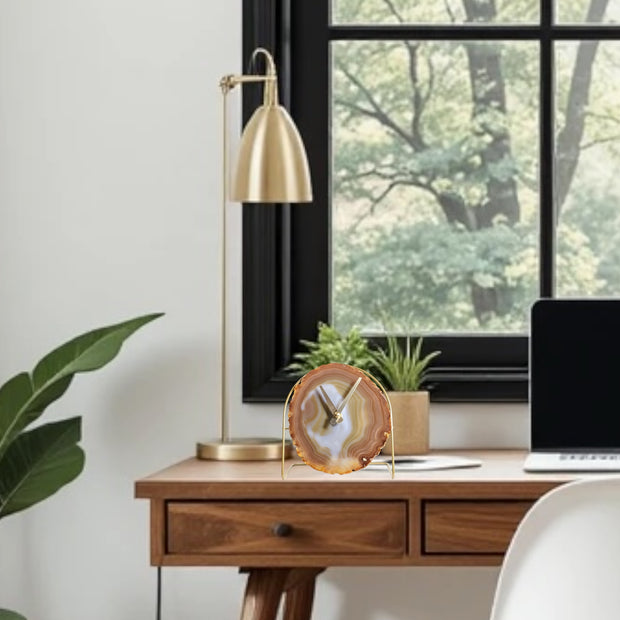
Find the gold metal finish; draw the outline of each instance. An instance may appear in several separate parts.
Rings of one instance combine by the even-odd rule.
[[[279,104],[276,67],[272,55],[263,48],[257,48],[252,55],[253,62],[258,55],[264,55],[266,63],[266,75],[228,75],[221,78],[220,87],[225,98],[229,91],[239,85],[261,81],[264,85],[263,103],[254,113],[246,125],[241,138],[237,166],[230,194],[231,200],[241,202],[286,203],[312,202],[312,191],[308,161],[303,142],[295,125],[285,108]]]
[[[339,419],[340,422],[342,417],[341,415],[355,391],[359,385],[362,379],[363,378],[359,377],[358,378],[355,383],[350,389],[340,404],[337,408],[335,414]]]
[[[339,414],[337,409],[331,400],[329,396],[321,384],[318,388],[319,397],[322,401],[329,412],[331,417],[329,421],[331,425],[335,425],[342,422],[343,420],[342,416]]]
[[[267,72],[265,76],[261,76],[265,83],[263,103],[254,113],[248,122],[243,132],[240,143],[236,174],[231,189],[231,199],[240,202],[265,202],[269,203],[308,202],[312,201],[312,192],[308,162],[304,146],[298,131],[286,109],[279,105],[276,68],[271,53],[259,47],[253,54],[253,61],[259,53],[264,55],[267,63]],[[245,77],[228,76],[227,84],[241,83]]]
[[[286,424],[286,415],[288,410],[288,406],[293,393],[295,389],[301,381],[301,377],[293,386],[289,392],[287,396],[283,407],[282,428],[281,455],[282,453],[281,470],[281,475],[282,479],[286,479],[285,466],[285,459],[290,457],[286,455],[286,445],[292,443],[286,440],[286,432],[288,428]]]
[[[236,176],[234,177],[230,199],[241,202],[265,202],[269,203],[308,202],[312,201],[312,194],[308,164],[301,138],[287,111],[279,105],[263,105],[256,110],[246,126],[240,142]]]
[[[373,375],[369,371],[362,370],[367,376],[371,378],[383,393],[388,403],[390,415],[390,423],[391,431],[390,435],[391,447],[391,476],[393,480],[395,473],[395,464],[394,441],[394,433],[393,418],[392,405],[388,394],[382,383]]]
[[[243,438],[241,439],[233,439],[226,442],[216,441],[204,443],[197,443],[196,454],[199,459],[205,459],[231,461],[248,461],[279,460],[282,453],[286,454],[288,459],[292,454],[292,444],[288,441],[284,446],[279,439],[269,438]]]
[[[309,169],[303,143],[295,126],[287,112],[278,102],[277,77],[275,63],[271,54],[263,48],[257,48],[252,55],[253,62],[259,54],[265,57],[266,75],[227,75],[221,78],[220,86],[223,97],[222,125],[223,129],[222,144],[223,157],[221,211],[220,269],[221,278],[220,337],[221,382],[220,409],[221,418],[220,439],[197,444],[196,454],[198,458],[220,460],[267,460],[279,458],[281,449],[283,457],[292,453],[292,444],[282,441],[281,448],[279,439],[265,438],[229,439],[228,392],[226,377],[226,206],[228,191],[228,143],[227,94],[236,86],[248,83],[264,83],[263,103],[251,118],[241,138],[240,155],[232,193],[232,200],[247,202],[276,202],[280,203],[307,202],[312,200]]]

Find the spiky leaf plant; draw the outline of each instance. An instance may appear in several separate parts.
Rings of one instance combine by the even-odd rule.
[[[388,389],[401,392],[406,391],[419,391],[427,377],[428,367],[431,361],[440,354],[440,351],[433,351],[422,357],[422,337],[418,338],[416,344],[412,348],[411,337],[406,336],[404,351],[395,335],[387,335],[387,350],[380,348],[373,351],[374,364],[387,385]]]

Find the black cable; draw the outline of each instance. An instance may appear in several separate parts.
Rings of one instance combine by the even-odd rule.
[[[161,612],[162,590],[162,579],[161,566],[157,566],[157,581],[156,604],[156,620],[161,620]]]

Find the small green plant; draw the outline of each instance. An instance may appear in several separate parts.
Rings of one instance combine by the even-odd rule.
[[[372,368],[374,364],[374,357],[367,341],[360,333],[357,328],[353,328],[344,336],[338,332],[335,328],[321,322],[318,325],[318,335],[316,341],[303,340],[299,342],[306,347],[308,351],[296,353],[293,357],[295,361],[288,366],[286,370],[296,374],[303,374],[321,365],[334,362],[346,364],[365,370]]]
[[[0,519],[28,508],[52,495],[79,475],[84,465],[85,455],[79,444],[81,437],[81,417],[75,417],[27,428],[40,417],[48,405],[61,397],[68,388],[75,374],[93,371],[102,367],[115,358],[125,340],[145,324],[162,315],[150,314],[83,334],[60,346],[42,358],[32,372],[21,372],[0,386]],[[19,613],[0,608],[0,620],[26,620]]]
[[[422,358],[421,352],[423,340],[421,336],[413,348],[410,335],[406,337],[404,351],[395,335],[387,335],[387,350],[380,348],[373,351],[374,364],[390,390],[401,392],[408,391],[418,391],[426,379],[429,365],[432,360],[439,355],[440,351],[431,352]]]

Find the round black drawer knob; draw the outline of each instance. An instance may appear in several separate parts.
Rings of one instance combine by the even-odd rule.
[[[280,537],[286,537],[292,535],[293,529],[291,525],[287,523],[283,523],[279,522],[272,525],[272,532],[275,536]]]

